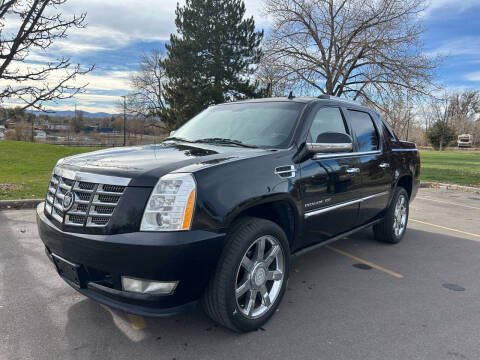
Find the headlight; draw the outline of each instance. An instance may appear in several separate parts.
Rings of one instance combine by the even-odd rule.
[[[192,174],[180,173],[176,174],[168,174],[159,179],[151,194],[144,212],[140,230],[143,231],[164,231],[189,230],[194,211],[196,183]]]

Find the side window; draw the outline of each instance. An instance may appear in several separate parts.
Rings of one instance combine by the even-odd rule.
[[[379,149],[379,142],[378,135],[372,120],[369,114],[364,112],[359,111],[349,110],[348,112],[351,123],[352,129],[356,137],[359,152],[372,151]]]
[[[383,135],[383,136],[387,143],[393,141],[395,141],[395,139],[390,132],[384,123],[382,123]]]
[[[392,141],[397,141],[397,137],[394,132],[390,125],[384,120],[382,118],[382,123],[383,123],[385,128],[387,129],[388,133],[388,135]]]
[[[339,108],[329,107],[323,107],[317,111],[313,120],[309,133],[309,142],[316,142],[319,135],[326,132],[337,132],[341,133],[348,134],[346,126]]]

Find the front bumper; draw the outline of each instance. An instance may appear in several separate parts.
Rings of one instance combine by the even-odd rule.
[[[81,293],[97,301],[117,309],[131,313],[146,316],[165,316],[174,315],[193,308],[200,297],[214,272],[223,247],[225,235],[206,231],[164,232],[139,232],[110,235],[98,235],[64,232],[57,228],[44,214],[44,202],[37,206],[37,224],[41,240],[45,243],[47,255],[53,253],[80,266],[84,280],[81,287],[62,277],[70,285]],[[148,295],[122,291],[121,282],[121,275],[159,281],[179,281],[178,286],[172,295]]]

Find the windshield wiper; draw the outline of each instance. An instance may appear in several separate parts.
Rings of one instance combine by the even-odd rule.
[[[238,140],[231,139],[225,138],[206,138],[202,139],[199,139],[193,142],[202,143],[208,143],[225,144],[229,144],[250,148],[257,148],[257,146],[253,145],[246,144]]]
[[[175,140],[184,142],[193,143],[194,141],[179,137],[171,136],[173,137],[168,137],[163,140],[164,141],[171,140]]]

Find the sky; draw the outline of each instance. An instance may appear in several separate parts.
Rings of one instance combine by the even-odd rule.
[[[91,112],[119,113],[120,96],[132,91],[128,78],[137,70],[141,54],[155,48],[163,49],[171,33],[175,32],[174,18],[177,0],[68,0],[62,8],[66,16],[86,12],[87,28],[71,30],[67,39],[59,40],[45,52],[32,53],[29,58],[30,66],[37,66],[41,63],[60,56],[71,57],[73,63],[79,63],[85,66],[95,65],[94,71],[78,79],[79,83],[88,83],[85,93],[79,95],[73,100],[65,100],[56,104],[52,103],[47,104],[47,108],[54,110],[73,110],[75,103],[78,109]],[[480,10],[480,0],[431,0],[431,4],[423,15],[425,30],[423,40],[426,53],[431,56],[441,55],[444,59],[437,73],[439,82],[449,90],[480,89]],[[268,30],[269,20],[262,14],[263,0],[244,0],[248,16],[253,16],[258,29]]]

